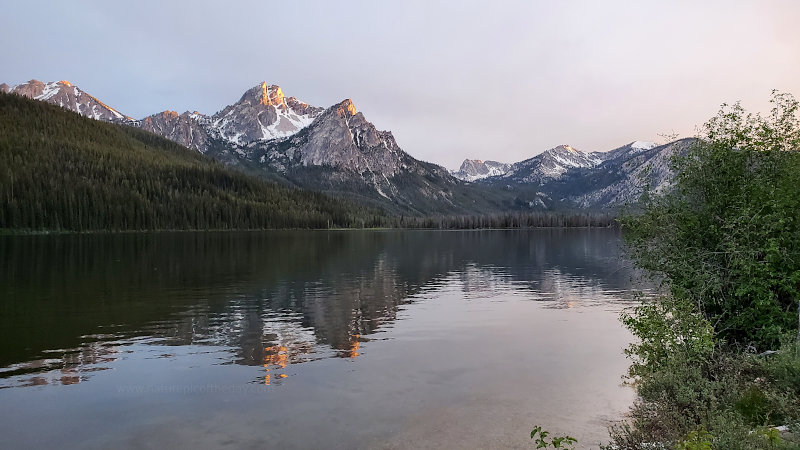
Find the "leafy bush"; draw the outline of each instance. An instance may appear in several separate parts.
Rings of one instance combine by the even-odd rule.
[[[800,448],[790,434],[782,435],[772,426],[800,423],[800,342],[795,340],[800,310],[800,128],[797,102],[789,95],[773,93],[774,111],[767,118],[746,113],[739,104],[724,107],[705,127],[705,136],[686,154],[674,158],[675,184],[673,191],[652,197],[646,190],[641,214],[625,216],[622,221],[633,260],[641,267],[661,276],[670,294],[645,302],[622,320],[638,340],[626,352],[633,361],[629,374],[639,395],[627,422],[611,428],[612,448],[745,449]],[[778,352],[756,353],[780,347]]]
[[[531,432],[530,437],[533,439],[537,449],[543,448],[547,448],[571,450],[578,441],[574,438],[568,435],[551,437],[549,441],[547,439],[551,432],[543,430],[540,426],[536,426]]]
[[[676,174],[674,189],[663,195],[646,195],[643,201],[643,213],[627,215],[622,220],[628,245],[636,262],[639,266],[662,276],[674,298],[692,303],[713,326],[716,336],[729,342],[755,346],[760,349],[775,348],[786,331],[797,330],[800,293],[800,126],[797,100],[786,94],[772,94],[773,111],[768,117],[746,113],[739,104],[724,107],[705,126],[705,134],[688,153],[674,157],[673,168]]]

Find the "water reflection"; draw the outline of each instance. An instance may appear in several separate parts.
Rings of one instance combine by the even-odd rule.
[[[492,301],[513,298],[542,302],[552,308],[573,308],[594,304],[610,305],[626,299],[632,273],[620,259],[617,233],[607,230],[534,230],[530,231],[400,232],[350,232],[198,233],[4,237],[0,238],[0,387],[79,383],[90,379],[94,372],[110,368],[135,343],[150,346],[211,346],[223,350],[219,363],[264,367],[263,384],[278,384],[287,377],[286,368],[292,365],[331,357],[356,358],[363,352],[362,344],[375,332],[397,320],[403,306],[456,280],[469,301]],[[172,358],[175,354],[156,352],[157,357]]]

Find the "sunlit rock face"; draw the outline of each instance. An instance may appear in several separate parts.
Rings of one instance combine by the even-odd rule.
[[[473,181],[485,178],[504,175],[511,168],[511,164],[488,160],[486,161],[465,159],[458,171],[453,171],[452,175],[464,181]]]
[[[11,90],[11,88],[8,84],[4,83],[0,84],[0,92],[7,93]]]
[[[32,80],[11,88],[7,86],[5,91],[54,104],[88,117],[98,120],[120,123],[127,123],[135,121],[111,107],[66,81],[50,82],[46,83],[36,80]]]
[[[324,110],[309,105],[300,101],[293,97],[287,99],[280,87],[263,83],[246,91],[238,102],[228,106],[212,116],[214,128],[224,140],[237,144],[247,144],[257,140],[267,140],[291,136],[311,123]]]

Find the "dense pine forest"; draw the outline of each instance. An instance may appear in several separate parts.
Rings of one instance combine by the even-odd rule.
[[[103,230],[320,228],[381,225],[384,219],[378,212],[318,193],[283,187],[233,171],[214,161],[165,139],[131,127],[102,123],[48,104],[0,92],[0,229],[86,231]]]
[[[616,220],[616,214],[609,212],[598,212],[594,211],[578,212],[539,211],[526,213],[514,212],[480,215],[412,217],[402,216],[393,218],[390,223],[393,227],[400,228],[429,229],[491,229],[560,228],[597,227],[616,227],[618,224]]]

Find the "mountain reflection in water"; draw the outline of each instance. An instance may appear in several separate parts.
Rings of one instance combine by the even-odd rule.
[[[630,270],[621,262],[617,233],[608,230],[431,231],[179,233],[0,237],[0,296],[4,313],[0,318],[0,387],[76,383],[90,379],[93,372],[109,368],[131,342],[169,346],[200,345],[225,349],[220,362],[264,367],[264,383],[269,384],[286,377],[283,370],[289,365],[330,357],[357,358],[360,347],[376,330],[397,320],[398,311],[422,292],[436,289],[452,278],[459,280],[466,299],[492,298],[498,291],[544,303],[551,308],[570,308],[590,302],[613,303],[630,288]]]

